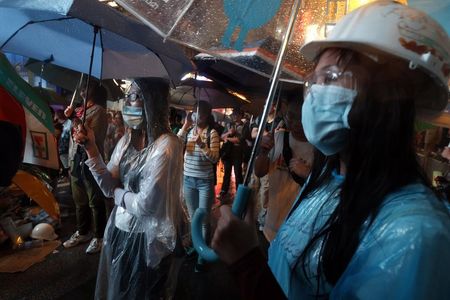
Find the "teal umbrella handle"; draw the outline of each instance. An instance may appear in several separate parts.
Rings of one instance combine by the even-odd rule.
[[[195,212],[192,219],[191,224],[191,231],[193,244],[195,249],[201,258],[209,262],[214,262],[220,260],[216,252],[206,245],[205,241],[202,235],[202,224],[203,220],[207,215],[206,209],[202,208],[198,208]],[[234,202],[232,206],[232,213],[236,216],[242,218],[246,208],[251,189],[248,187],[243,185],[239,185],[236,194]]]

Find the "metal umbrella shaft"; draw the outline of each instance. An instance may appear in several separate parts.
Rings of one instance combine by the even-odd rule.
[[[265,105],[260,124],[259,123],[258,131],[252,151],[245,177],[243,185],[247,186],[250,180],[253,167],[254,161],[256,157],[256,149],[258,149],[266,124],[269,113],[272,106],[273,101],[275,97],[281,71],[281,65],[287,49],[287,46],[292,35],[294,24],[296,20],[298,10],[300,9],[301,0],[295,0],[292,9],[288,25],[286,34],[284,38],[279,52],[277,58],[273,76],[272,78],[268,96],[267,97]]]
[[[266,123],[268,115],[275,97],[281,69],[281,63],[285,54],[287,47],[289,41],[292,33],[298,10],[300,6],[301,0],[296,0],[293,4],[288,26],[286,34],[283,40],[281,48],[278,54],[279,58],[275,67],[274,77],[272,79],[270,88],[259,127],[258,132],[248,165],[245,178],[243,184],[239,185],[236,194],[232,208],[232,211],[235,216],[242,218],[245,214],[248,200],[251,191],[248,185],[252,172],[256,150],[260,142]],[[198,254],[207,261],[217,261],[219,258],[217,254],[212,249],[207,246],[203,237],[202,236],[202,220],[206,217],[207,213],[206,209],[198,208],[195,212],[191,224],[192,240],[195,248]]]
[[[83,80],[84,74],[85,73],[81,73],[80,78],[80,79],[76,88],[72,96],[71,103],[70,101],[70,106],[74,106],[73,105],[75,101],[75,100],[79,95]]]
[[[271,134],[273,134],[275,130],[277,125],[275,121],[277,115],[280,109],[281,105],[281,98],[282,86],[282,82],[279,84],[278,93],[277,99],[275,104],[274,119],[271,126],[270,131]]]
[[[200,97],[198,97],[197,100],[196,115],[194,129],[194,134],[197,135],[198,126],[199,110],[199,105]],[[196,98],[197,82],[197,76],[198,72],[195,72],[194,82],[193,93],[194,99]]]
[[[90,59],[89,70],[86,87],[85,97],[83,100],[83,113],[82,122],[83,126],[85,124],[87,107],[87,101],[89,98],[89,89],[91,78],[92,73],[92,69],[94,57],[96,42],[97,32],[98,34],[99,28],[96,26],[94,26],[94,35],[91,53]]]

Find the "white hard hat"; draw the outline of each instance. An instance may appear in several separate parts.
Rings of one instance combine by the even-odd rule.
[[[37,225],[33,228],[33,229],[30,236],[35,239],[47,240],[49,241],[57,239],[58,237],[55,233],[53,226],[49,224],[45,223],[41,223]]]
[[[448,99],[448,84],[450,73],[450,39],[445,30],[434,20],[426,14],[418,10],[393,1],[384,0],[371,3],[358,8],[342,18],[335,26],[326,39],[307,43],[301,49],[301,53],[306,59],[313,60],[326,48],[334,47],[351,49],[367,55],[373,59],[377,60],[377,55],[385,53],[405,60],[410,63],[410,68],[418,67],[431,77],[436,86],[432,92],[433,96],[417,106],[422,109],[441,110],[446,106]]]

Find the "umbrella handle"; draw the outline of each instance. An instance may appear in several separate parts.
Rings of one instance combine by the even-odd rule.
[[[204,219],[208,214],[205,208],[198,208],[195,212],[192,219],[191,226],[191,231],[193,244],[195,249],[201,258],[209,262],[214,262],[219,260],[219,258],[215,251],[206,245],[206,243],[202,235],[202,224]],[[241,184],[238,188],[232,207],[232,213],[239,218],[243,218],[251,190],[250,188],[246,186]]]

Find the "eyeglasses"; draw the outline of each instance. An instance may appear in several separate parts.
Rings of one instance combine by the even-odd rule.
[[[353,75],[353,72],[349,70],[344,71],[340,71],[337,66],[331,66],[331,67],[310,73],[305,79],[304,88],[304,98],[308,95],[312,85],[318,84],[323,85],[334,85],[341,86],[352,89],[356,89],[356,82]]]

